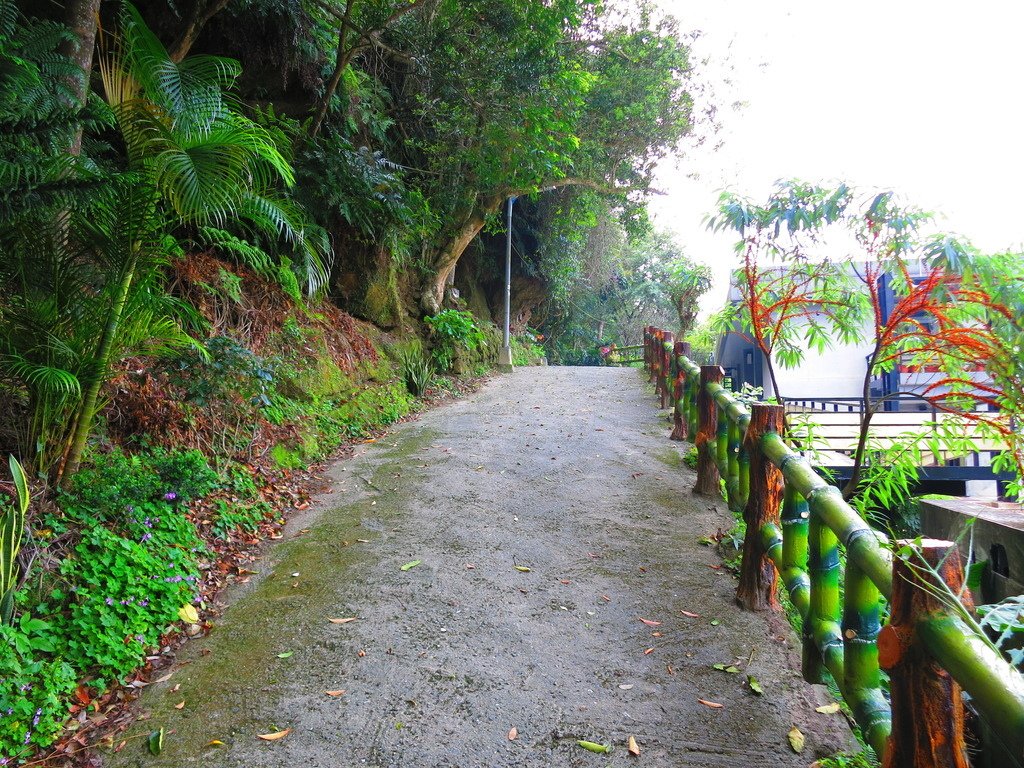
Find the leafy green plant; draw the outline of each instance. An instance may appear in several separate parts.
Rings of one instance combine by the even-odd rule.
[[[424,318],[424,322],[431,328],[436,339],[433,354],[440,370],[446,371],[451,369],[456,351],[460,347],[473,351],[485,343],[486,338],[472,315],[469,311],[449,309]]]
[[[208,494],[218,486],[220,481],[202,453],[196,450],[170,451],[158,448],[151,451],[145,450],[130,454],[116,448],[105,454],[94,454],[87,465],[73,478],[67,489],[61,491],[59,498],[64,514],[78,520],[92,519],[108,522],[122,521],[129,513],[129,509],[140,504],[162,500],[183,503]]]
[[[9,465],[16,491],[16,499],[13,505],[0,512],[0,625],[10,624],[13,614],[14,592],[17,582],[18,573],[17,558],[20,549],[30,497],[26,476],[18,460],[11,456],[9,460]]]
[[[396,347],[392,353],[399,368],[400,375],[411,395],[421,397],[430,385],[435,373],[434,365],[424,351],[422,343],[417,339]]]
[[[528,328],[524,334],[512,336],[510,340],[510,347],[512,355],[512,365],[517,366],[525,366],[534,365],[545,356],[544,347],[539,343],[540,335]]]
[[[230,533],[237,530],[252,531],[273,512],[273,508],[266,501],[246,502],[240,502],[232,500],[216,499],[214,505],[212,530],[217,539],[226,539]]]
[[[1006,656],[1012,664],[1024,670],[1024,608],[1024,596],[1017,595],[1006,598],[998,603],[977,606],[979,625],[994,636],[994,643]]]

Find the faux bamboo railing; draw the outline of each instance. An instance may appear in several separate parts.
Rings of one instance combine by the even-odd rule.
[[[687,358],[688,344],[674,342],[673,334],[651,327],[646,328],[644,361],[663,408],[673,407],[672,440],[692,440],[698,451],[696,493],[720,496],[723,482],[729,508],[743,513],[746,529],[736,602],[748,609],[777,607],[776,584],[779,577],[803,620],[802,674],[808,682],[820,683],[831,673],[869,744],[888,768],[967,767],[961,686],[1006,753],[1024,766],[1024,677],[964,622],[952,605],[936,596],[938,577],[956,594],[963,585],[963,567],[953,542],[930,540],[915,543],[919,554],[912,559],[894,558],[886,536],[868,526],[810,464],[784,442],[784,406],[759,403],[746,407],[723,386],[723,368],[697,365]],[[882,667],[889,675],[889,696],[882,690]],[[889,622],[881,622],[888,600]],[[846,553],[845,573],[841,567],[841,551]]]

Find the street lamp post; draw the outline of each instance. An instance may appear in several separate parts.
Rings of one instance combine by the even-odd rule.
[[[508,198],[507,207],[507,227],[505,273],[504,308],[503,345],[498,358],[499,369],[506,371],[512,371],[512,362],[510,344],[510,311],[511,277],[512,227],[512,211],[516,196]]]

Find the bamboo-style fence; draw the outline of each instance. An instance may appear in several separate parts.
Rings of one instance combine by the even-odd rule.
[[[969,694],[974,707],[1007,754],[1024,766],[1024,677],[963,620],[962,609],[941,594],[962,592],[963,566],[953,541],[895,542],[895,549],[916,554],[896,558],[886,536],[870,527],[784,438],[784,406],[761,403],[745,406],[723,384],[724,372],[720,366],[699,366],[688,359],[689,345],[675,341],[671,333],[650,326],[645,330],[644,361],[662,408],[673,407],[672,439],[693,441],[698,450],[696,493],[718,497],[724,491],[730,509],[743,513],[746,529],[736,602],[748,609],[777,608],[777,581],[781,581],[802,618],[802,674],[807,681],[821,684],[830,673],[870,745],[888,768],[967,767],[962,690]],[[889,674],[888,696],[883,689],[882,669]]]

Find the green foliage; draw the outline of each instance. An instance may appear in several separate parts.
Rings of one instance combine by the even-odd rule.
[[[691,469],[696,469],[699,461],[699,451],[695,445],[691,445],[687,450],[683,457],[684,464]]]
[[[226,400],[236,397],[257,407],[270,406],[275,374],[273,365],[236,340],[228,337],[214,337],[205,341],[203,350],[188,351],[173,362],[172,380],[183,388],[188,399],[201,407],[209,405],[215,399]]]
[[[0,510],[0,625],[9,624],[13,616],[14,591],[19,577],[18,556],[24,531],[26,514],[30,503],[30,495],[25,474],[19,462],[12,455],[8,460],[16,492],[14,503]]]
[[[545,357],[545,350],[540,342],[541,336],[531,329],[527,328],[523,334],[510,336],[510,347],[512,358],[512,365],[517,366],[528,366],[535,365]]]
[[[854,754],[843,752],[816,761],[820,768],[877,768],[880,764],[869,750],[865,750]]]
[[[437,315],[424,317],[424,321],[432,330],[435,340],[433,355],[439,369],[445,371],[451,369],[456,350],[460,347],[470,350],[476,349],[486,342],[486,338],[470,311],[449,309],[441,311]]]
[[[218,487],[220,480],[202,453],[196,450],[180,450],[170,451],[160,448],[129,454],[118,448],[107,453],[93,455],[89,463],[78,472],[60,495],[61,506],[66,514],[79,520],[94,520],[110,523],[122,522],[133,514],[128,511],[135,504],[156,502],[162,500],[184,503],[208,494]]]
[[[227,539],[230,533],[239,530],[249,532],[256,530],[261,522],[273,514],[273,508],[265,501],[248,502],[222,499],[218,498],[214,502],[214,506],[212,514],[212,529],[215,537],[219,539]]]
[[[979,625],[993,636],[995,644],[1005,655],[1012,664],[1024,671],[1024,596],[1019,595],[1006,598],[998,603],[978,606]]]
[[[119,677],[134,667],[145,650],[156,645],[161,634],[176,620],[178,609],[195,598],[198,575],[194,554],[202,548],[193,526],[169,504],[143,503],[134,508],[132,517],[126,519],[121,534],[100,526],[86,532],[82,540],[62,563],[60,574],[75,585],[74,594],[70,596],[67,615],[60,618],[58,633],[63,639],[61,653],[81,670],[93,669],[99,678],[109,679]]]
[[[422,397],[430,385],[434,376],[434,367],[432,362],[425,354],[421,344],[416,343],[405,346],[398,351],[398,362],[402,378],[410,394],[416,397]]]

